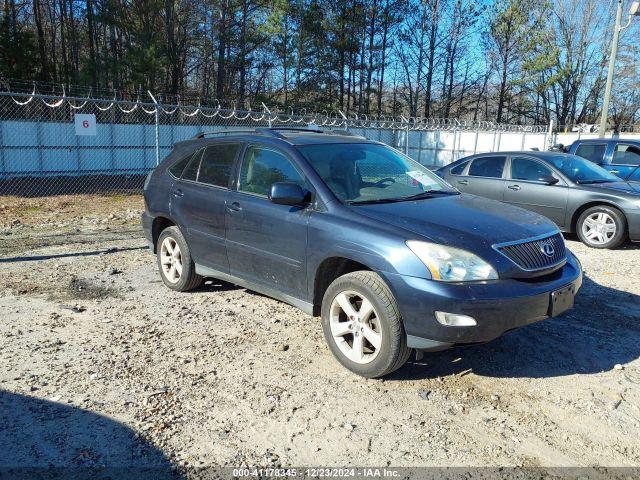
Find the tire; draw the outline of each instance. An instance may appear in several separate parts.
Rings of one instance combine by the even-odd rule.
[[[158,239],[156,248],[157,263],[160,275],[163,282],[166,286],[173,290],[182,292],[190,290],[199,286],[202,282],[203,278],[195,273],[195,265],[192,259],[189,248],[185,239],[180,230],[177,226],[171,226],[162,231]],[[169,255],[169,250],[168,245],[176,255]]]
[[[581,241],[589,247],[601,249],[612,249],[617,247],[625,241],[626,237],[626,220],[623,214],[616,208],[603,205],[599,205],[587,209],[580,215],[576,224],[576,232]]]
[[[377,378],[387,375],[400,368],[407,362],[412,350],[407,347],[407,339],[396,301],[383,279],[376,273],[369,271],[357,271],[340,276],[330,284],[324,295],[321,311],[322,324],[325,339],[332,353],[341,364],[353,373],[366,378]]]

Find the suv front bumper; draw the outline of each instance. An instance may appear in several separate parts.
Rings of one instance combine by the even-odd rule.
[[[557,271],[540,279],[517,280],[509,279],[481,282],[449,283],[395,274],[381,273],[389,285],[397,301],[407,335],[409,347],[427,350],[437,350],[458,344],[481,343],[495,339],[507,331],[533,323],[551,316],[552,293],[568,287],[574,297],[582,284],[582,269],[576,258],[568,251],[566,264]],[[478,323],[474,326],[444,326],[435,319],[435,311],[439,311],[470,316]]]

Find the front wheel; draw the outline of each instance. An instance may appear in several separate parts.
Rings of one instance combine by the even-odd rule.
[[[374,378],[386,375],[402,367],[409,358],[411,351],[406,344],[406,335],[396,302],[387,285],[379,275],[370,271],[358,271],[341,276],[330,285],[324,295],[321,313],[324,336],[333,354],[342,365],[358,375],[369,378]]]
[[[607,249],[615,248],[624,242],[626,234],[626,220],[623,214],[615,208],[602,205],[589,208],[582,213],[578,219],[576,227],[577,233],[581,241],[587,245],[594,248]]]

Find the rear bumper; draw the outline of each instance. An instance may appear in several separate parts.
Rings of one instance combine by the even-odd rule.
[[[141,214],[141,223],[145,238],[150,249],[154,250],[153,239],[153,231],[152,227],[153,223],[153,218],[146,211]]]
[[[572,286],[574,296],[582,284],[582,270],[579,262],[568,252],[568,260],[564,267],[542,281],[533,282],[508,279],[479,283],[464,283],[450,284],[425,279],[394,274],[382,274],[389,284],[396,298],[408,337],[410,347],[433,350],[440,349],[457,344],[482,343],[497,338],[505,332],[550,317],[551,293],[564,287]],[[471,316],[476,320],[477,325],[468,327],[446,326],[439,323],[435,317],[435,310]]]

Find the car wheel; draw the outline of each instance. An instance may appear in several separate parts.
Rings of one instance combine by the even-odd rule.
[[[195,265],[191,257],[189,248],[181,232],[177,226],[171,226],[162,231],[158,239],[157,248],[157,262],[161,277],[166,286],[173,290],[180,291],[185,291],[190,290],[198,286],[202,283],[202,277],[196,274],[195,269]]]
[[[604,206],[594,206],[584,211],[580,216],[577,222],[576,229],[580,240],[587,245],[594,248],[609,249],[614,248],[623,243],[626,237],[626,220],[623,214],[618,210],[612,207]]]
[[[411,351],[406,344],[406,335],[396,302],[389,288],[379,275],[370,271],[357,271],[342,276],[331,283],[324,295],[321,312],[324,336],[333,354],[342,365],[358,375],[369,378],[374,378],[386,375],[402,367],[409,358]]]

